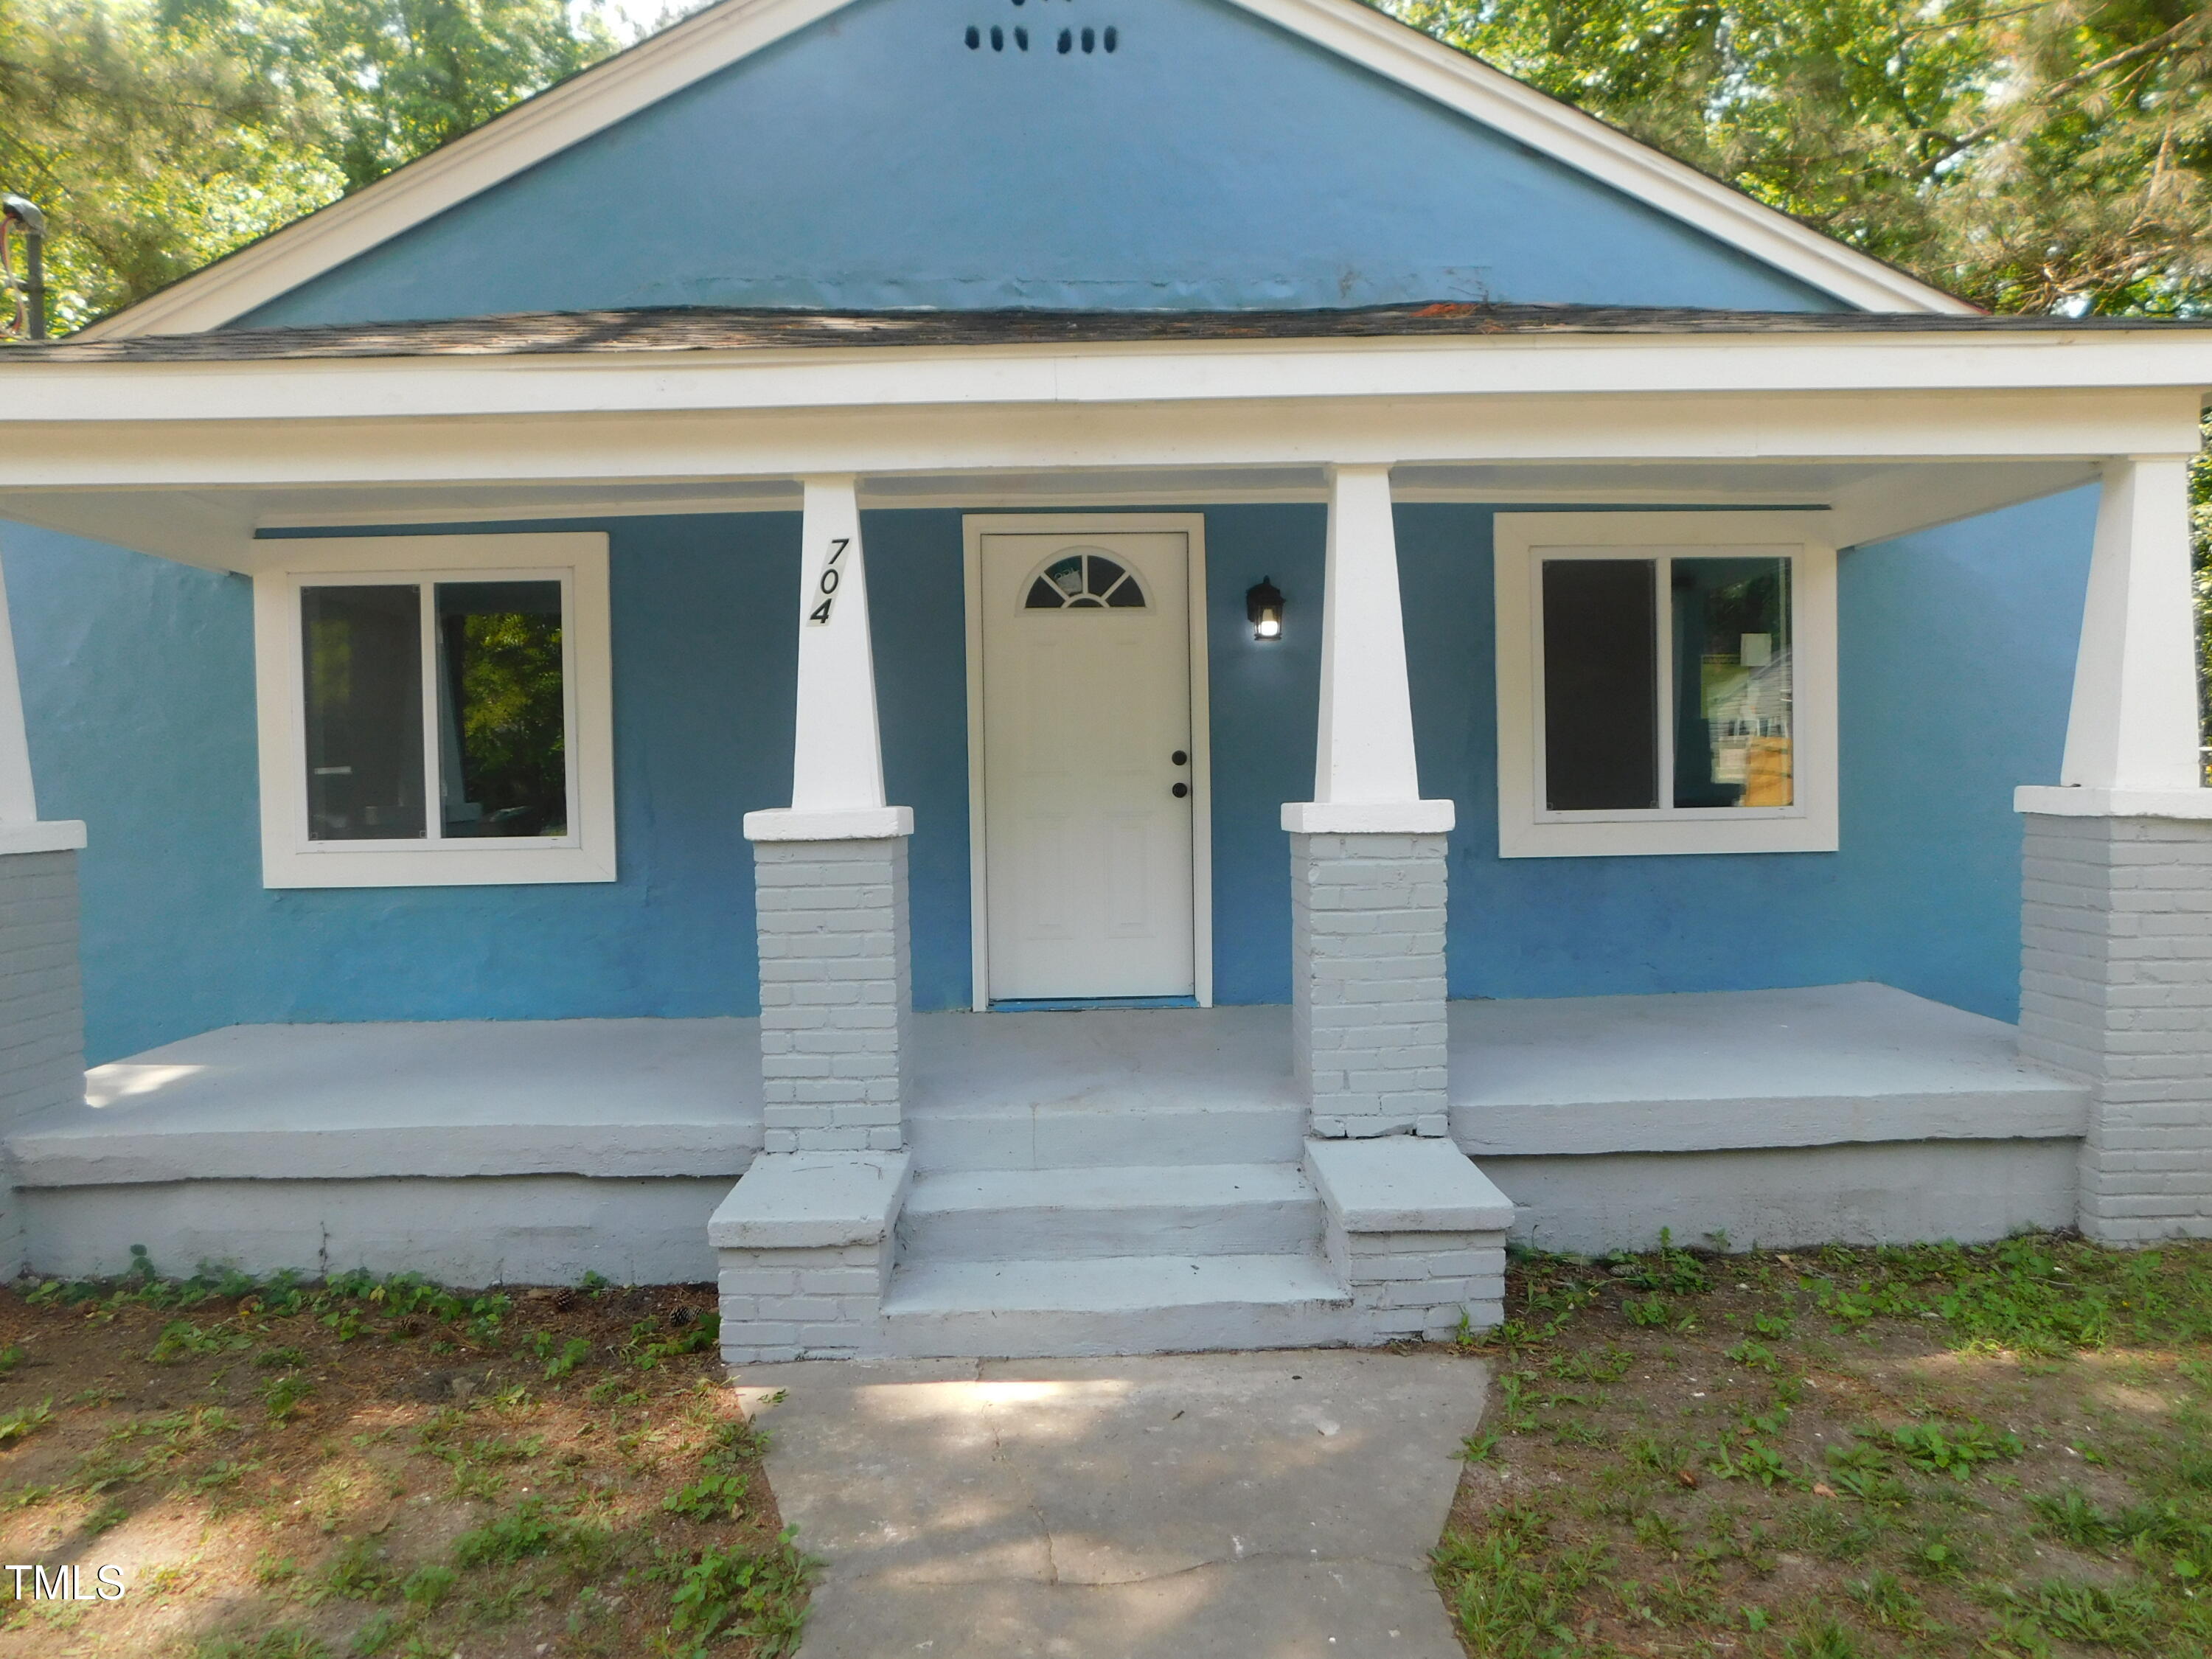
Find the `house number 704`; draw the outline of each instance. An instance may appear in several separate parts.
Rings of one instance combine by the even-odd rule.
[[[839,538],[833,539],[817,584],[818,601],[808,613],[807,621],[813,624],[826,624],[830,618],[836,594],[842,578],[839,567],[842,558],[851,544],[851,538]]]

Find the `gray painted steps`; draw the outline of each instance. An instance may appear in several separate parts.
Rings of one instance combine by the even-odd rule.
[[[942,1104],[921,1106],[909,1113],[906,1128],[916,1172],[953,1170],[1030,1170],[1124,1164],[1135,1156],[1159,1166],[1298,1162],[1308,1114],[1297,1103],[1054,1103],[1047,1105]]]
[[[1317,1251],[1324,1219],[1320,1198],[1298,1167],[1285,1163],[939,1172],[919,1176],[906,1198],[898,1224],[902,1255],[930,1262],[1153,1256],[1239,1256]]]
[[[903,1357],[1039,1357],[1213,1351],[1336,1345],[1346,1341],[1351,1304],[1346,1289],[1316,1252],[1200,1255],[1145,1255],[1072,1260],[954,1261],[908,1259],[896,1269],[878,1316],[885,1354]]]

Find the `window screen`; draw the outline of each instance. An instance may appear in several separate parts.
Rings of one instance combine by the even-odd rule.
[[[1650,560],[1548,560],[1541,567],[1546,794],[1550,811],[1652,808],[1658,804],[1658,691],[1656,670],[1656,566]]]
[[[412,586],[312,586],[301,590],[309,835],[311,840],[386,840],[424,837],[421,593]]]

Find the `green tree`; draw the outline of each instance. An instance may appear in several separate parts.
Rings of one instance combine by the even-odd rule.
[[[1999,311],[2144,312],[2199,311],[2212,301],[2212,8],[2191,0],[1394,0],[1395,15],[1850,243]]]
[[[0,181],[48,210],[50,307],[57,333],[83,325],[379,177],[613,50],[616,40],[596,7],[573,15],[562,0],[0,0]]]

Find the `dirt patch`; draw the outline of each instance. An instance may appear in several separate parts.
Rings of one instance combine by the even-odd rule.
[[[787,1540],[760,1460],[762,1443],[721,1382],[711,1286],[447,1292],[415,1280],[349,1276],[322,1284],[162,1283],[143,1275],[119,1283],[0,1290],[0,1559],[42,1567],[47,1576],[0,1574],[0,1643],[11,1656],[175,1655],[200,1659],[300,1659],[351,1654],[496,1659],[694,1651],[765,1656],[793,1648],[805,1601],[804,1562]]]
[[[1991,1249],[1524,1259],[1509,1274],[1508,1326],[1480,1348],[1499,1371],[1438,1558],[1438,1578],[1466,1648],[1477,1659],[1535,1659],[1553,1654],[1739,1655],[1813,1659],[1943,1655],[2205,1654],[2212,1646],[2212,1250],[2196,1245],[2126,1254],[2046,1237]]]

